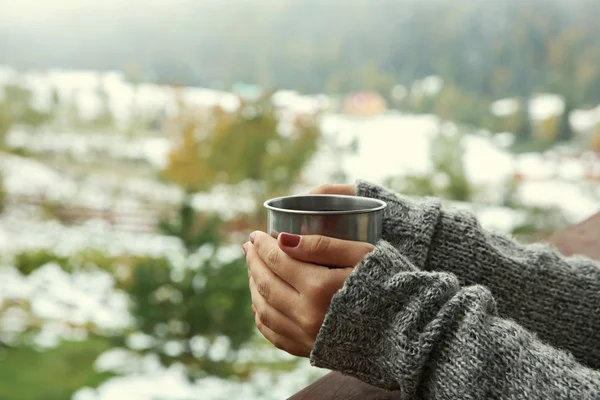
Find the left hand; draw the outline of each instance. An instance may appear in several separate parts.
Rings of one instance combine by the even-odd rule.
[[[265,337],[278,348],[296,356],[309,357],[333,296],[343,285],[355,266],[373,249],[373,245],[367,243],[347,241],[314,235],[301,236],[283,233],[276,239],[263,232],[254,232],[251,236],[251,241],[243,245],[249,269],[250,287],[256,326]]]

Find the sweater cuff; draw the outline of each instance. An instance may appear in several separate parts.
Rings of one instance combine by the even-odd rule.
[[[422,198],[417,200],[408,198],[366,181],[358,180],[356,184],[356,192],[358,196],[378,199],[384,201],[388,205],[384,211],[383,226],[383,239],[391,244],[420,269],[424,269],[433,237],[441,215],[441,204],[439,200],[434,198]]]
[[[389,360],[387,341],[391,337],[397,336],[392,332],[387,332],[393,329],[389,324],[389,316],[385,315],[387,310],[395,309],[385,304],[398,299],[377,298],[373,300],[374,293],[379,293],[389,278],[401,272],[417,271],[408,259],[403,256],[387,242],[381,240],[372,252],[361,261],[347,279],[343,287],[333,298],[329,309],[318,335],[310,357],[311,365],[334,370],[356,377],[370,384],[389,390],[398,389],[398,383],[389,379],[389,368],[385,360]]]

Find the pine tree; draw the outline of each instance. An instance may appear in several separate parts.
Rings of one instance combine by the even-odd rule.
[[[558,128],[558,132],[557,141],[562,142],[570,142],[573,138],[573,131],[570,122],[569,118],[572,110],[571,103],[569,100],[565,99],[564,110],[560,120],[560,123]]]
[[[7,196],[4,185],[4,178],[2,172],[0,172],[0,213],[1,215],[4,210],[7,197]]]
[[[0,150],[2,150],[6,145],[5,141],[8,134],[12,125],[13,119],[10,108],[7,102],[0,102]]]
[[[526,96],[521,99],[520,106],[520,112],[519,125],[518,129],[516,133],[516,142],[521,143],[526,143],[530,142],[533,138],[533,130],[531,125],[531,121],[529,109],[529,98],[530,97]]]

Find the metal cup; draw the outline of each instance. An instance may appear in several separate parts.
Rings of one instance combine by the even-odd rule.
[[[268,210],[268,225],[267,232],[276,238],[282,232],[303,235],[321,235],[346,240],[366,242],[374,244],[381,238],[382,234],[383,211],[387,205],[383,201],[364,197],[336,195],[302,195],[276,198],[267,201],[263,204]]]

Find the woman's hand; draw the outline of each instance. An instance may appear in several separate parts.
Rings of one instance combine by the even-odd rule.
[[[363,257],[373,250],[373,246],[368,243],[345,241],[317,235],[301,236],[283,233],[276,239],[263,232],[254,232],[251,236],[251,240],[243,245],[249,269],[250,286],[256,325],[262,334],[276,347],[296,356],[309,357],[333,295],[342,287],[345,280]],[[321,265],[333,266],[338,268],[329,268]]]
[[[309,194],[329,194],[348,195],[352,196],[356,195],[356,189],[354,185],[350,184],[324,184],[310,191]]]

